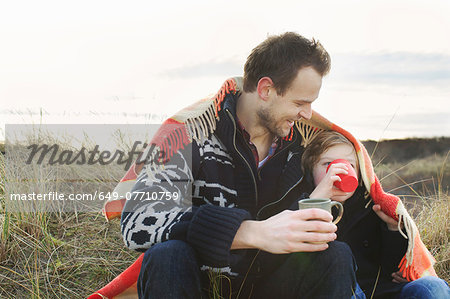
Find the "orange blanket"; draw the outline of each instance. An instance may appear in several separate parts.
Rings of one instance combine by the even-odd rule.
[[[399,221],[399,228],[402,223],[406,233],[400,231],[404,237],[408,239],[408,249],[399,266],[404,277],[410,281],[429,275],[436,276],[433,266],[435,261],[421,240],[419,234],[418,229],[399,198],[391,194],[384,192],[380,183],[374,172],[371,160],[364,146],[348,132],[314,111],[311,119],[297,121],[294,129],[298,130],[303,137],[303,145],[307,145],[317,132],[324,130],[333,130],[342,134],[352,142],[356,150],[360,165],[360,170],[364,184],[374,202],[380,205],[384,213]],[[162,150],[169,148],[173,151],[177,151],[194,140],[200,140],[203,136],[207,136],[214,131],[219,112],[221,108],[221,104],[227,93],[238,93],[242,88],[242,78],[232,78],[227,80],[216,95],[202,100],[193,105],[186,108],[164,122],[156,134],[151,143]],[[136,262],[109,284],[88,298],[115,298],[126,291],[134,288],[139,272],[143,256],[141,255]],[[125,194],[130,191],[143,166],[142,164],[133,164],[113,191],[121,195],[121,199],[106,202],[103,211],[105,217],[109,220],[120,216],[125,202]],[[173,152],[167,157],[170,159]],[[288,138],[293,134],[289,134]]]

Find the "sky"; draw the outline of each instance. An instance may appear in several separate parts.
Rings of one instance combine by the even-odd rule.
[[[415,137],[450,136],[450,17],[450,0],[337,1],[329,0],[307,1],[102,1],[5,1],[0,3],[0,126],[0,140],[4,132],[4,125],[12,123],[100,124],[107,123],[156,123],[187,105],[216,92],[226,78],[242,75],[245,61],[251,50],[269,35],[292,31],[320,41],[331,55],[332,65],[330,74],[324,78],[320,95],[312,108],[361,139],[381,139]]]

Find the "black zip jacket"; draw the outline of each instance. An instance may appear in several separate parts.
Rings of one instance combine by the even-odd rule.
[[[140,251],[144,251],[154,244],[172,239],[184,240],[197,251],[201,263],[209,267],[219,268],[231,275],[246,274],[257,250],[229,250],[236,232],[244,219],[263,220],[294,205],[301,194],[299,186],[303,176],[301,169],[301,155],[303,151],[300,134],[294,130],[291,140],[283,141],[283,147],[276,150],[274,154],[259,170],[251,151],[237,126],[235,109],[239,94],[226,94],[219,113],[219,118],[215,132],[199,143],[194,141],[178,152],[166,163],[165,168],[152,179],[148,175],[145,167],[141,172],[133,189],[133,198],[127,202],[122,213],[121,224],[122,234],[127,247]],[[144,200],[142,193],[148,197],[159,191],[177,193],[181,199],[179,202]],[[257,273],[271,270],[283,257],[277,255],[273,262],[267,262],[262,253],[252,268]]]

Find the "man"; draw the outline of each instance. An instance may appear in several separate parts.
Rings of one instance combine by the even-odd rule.
[[[143,298],[206,298],[213,292],[245,298],[350,298],[356,283],[353,257],[347,245],[336,241],[336,228],[329,213],[320,209],[297,210],[297,200],[301,193],[299,186],[303,177],[301,169],[302,139],[295,124],[300,118],[309,119],[312,113],[311,106],[318,96],[323,76],[330,70],[330,57],[321,44],[294,33],[285,34],[269,37],[252,51],[245,64],[243,81],[239,78],[227,80],[215,97],[195,104],[164,123],[152,142],[166,155],[163,167],[149,162],[141,172],[123,211],[121,222],[124,241],[129,248],[146,252],[138,281],[138,293]],[[142,200],[162,191],[176,194],[177,201]]]

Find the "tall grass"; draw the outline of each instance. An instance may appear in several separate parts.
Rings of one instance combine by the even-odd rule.
[[[443,162],[437,173],[436,180],[437,183],[432,191],[427,189],[429,200],[424,201],[421,209],[416,217],[416,221],[420,231],[423,241],[437,261],[435,267],[437,274],[446,281],[450,281],[450,198],[448,191],[447,179],[450,172],[450,168],[447,163],[450,151],[449,151],[443,160]]]
[[[36,205],[31,213],[26,206],[12,211],[5,204],[7,192],[44,192],[60,190],[91,192],[95,190],[111,191],[124,172],[122,168],[92,166],[60,168],[56,167],[49,169],[42,167],[16,168],[5,165],[5,156],[0,155],[0,298],[84,298],[110,281],[125,269],[138,257],[139,253],[129,251],[123,244],[118,221],[106,222],[98,210],[94,212],[56,207],[50,212]],[[405,188],[412,192],[403,198],[416,206],[413,213],[425,244],[437,259],[436,271],[444,280],[450,281],[450,247],[449,243],[450,229],[449,217],[450,203],[446,188],[448,171],[447,157],[430,157],[416,161],[406,167],[392,164],[380,164],[377,168],[384,185],[388,185],[389,179],[396,179],[392,184],[403,185],[423,179],[430,179],[431,185],[414,184]],[[60,142],[62,146],[70,148],[70,140],[62,142],[54,139],[43,139],[49,143]],[[7,152],[8,155],[15,155],[15,159],[20,159],[22,154],[18,151]],[[70,181],[73,177],[85,179],[79,185]],[[214,278],[212,288],[216,290],[228,286],[224,284],[214,284]],[[130,143],[126,138],[118,134],[126,148]],[[21,180],[29,177],[31,172],[33,180],[25,184]],[[393,193],[400,194],[405,190],[396,189]],[[211,273],[218,278],[220,273]],[[43,135],[39,138],[51,138]],[[216,291],[215,298],[220,298]]]
[[[450,216],[450,198],[446,193],[432,200],[428,201],[422,208],[416,219],[421,234],[421,238],[436,260],[435,269],[438,275],[447,281],[450,281],[450,226],[449,222]]]
[[[77,205],[65,205],[32,201],[5,204],[7,200],[6,196],[11,193],[47,193],[51,191],[93,193],[94,190],[109,192],[124,173],[122,166],[109,165],[104,167],[97,165],[78,165],[49,166],[45,163],[25,165],[23,147],[15,145],[10,151],[7,147],[8,160],[0,153],[0,169],[1,173],[0,190],[0,229],[1,233],[0,248],[0,298],[83,298],[111,280],[130,265],[130,261],[136,260],[138,253],[127,250],[123,245],[118,222],[107,223],[99,212],[101,204],[94,208]],[[29,145],[36,142],[61,145],[65,149],[70,149],[70,143],[40,135],[46,140],[29,140]]]

